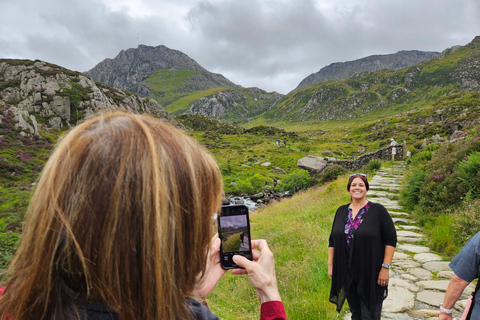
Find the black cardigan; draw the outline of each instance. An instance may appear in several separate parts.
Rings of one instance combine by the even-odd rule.
[[[355,280],[360,291],[360,296],[370,308],[384,300],[388,295],[387,287],[382,287],[377,284],[378,276],[383,262],[386,245],[396,247],[397,238],[395,228],[392,220],[388,212],[383,205],[377,203],[367,202],[370,208],[364,215],[363,221],[355,232],[351,244],[350,251],[346,244],[345,225],[348,214],[348,204],[340,206],[336,212],[329,239],[329,247],[334,247],[334,254],[332,276],[332,282],[329,301],[337,305],[337,311],[340,312],[343,305],[352,280]]]

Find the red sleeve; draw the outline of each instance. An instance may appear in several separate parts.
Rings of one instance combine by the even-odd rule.
[[[260,320],[287,320],[285,311],[283,303],[280,301],[267,301],[269,302],[262,303],[261,306],[261,313]]]

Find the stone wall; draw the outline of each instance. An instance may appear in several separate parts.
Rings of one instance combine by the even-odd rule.
[[[329,157],[325,157],[307,156],[298,160],[297,167],[308,171],[312,174],[323,173],[326,168],[333,165],[339,165],[349,170],[358,170],[365,166],[373,159],[378,159],[384,161],[388,161],[392,160],[392,148],[396,148],[396,153],[393,159],[397,161],[405,159],[407,149],[405,140],[403,144],[392,147],[389,146],[373,152],[367,153],[355,158],[347,160],[348,159],[340,159]]]

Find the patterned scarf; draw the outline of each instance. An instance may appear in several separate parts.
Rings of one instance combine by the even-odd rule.
[[[351,240],[354,238],[354,233],[358,228],[363,221],[364,215],[369,210],[369,206],[368,203],[362,208],[361,208],[355,218],[353,219],[352,209],[349,206],[348,211],[348,215],[347,220],[345,226],[345,230],[347,246],[350,247]]]

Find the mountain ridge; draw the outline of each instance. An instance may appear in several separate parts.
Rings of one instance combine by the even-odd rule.
[[[362,72],[369,71],[379,71],[383,69],[393,70],[394,71],[415,65],[432,58],[440,53],[436,52],[413,50],[402,50],[393,54],[377,55],[373,55],[351,61],[341,62],[336,62],[322,68],[317,72],[311,74],[301,81],[297,87],[292,92],[307,86],[314,85],[312,84],[334,80],[344,80]]]

